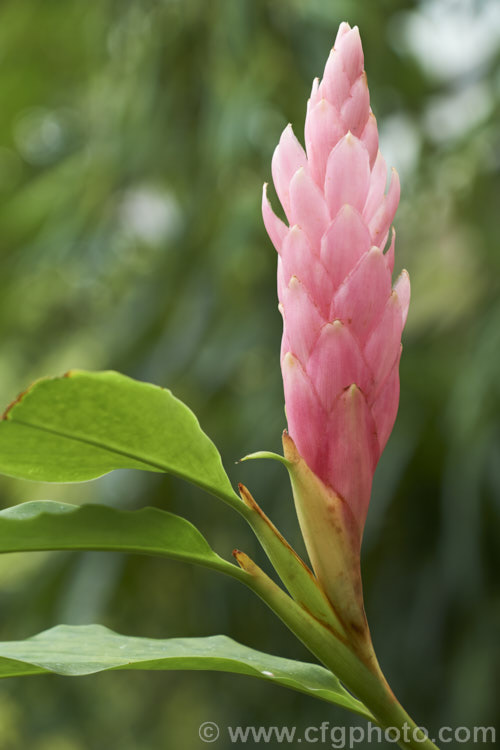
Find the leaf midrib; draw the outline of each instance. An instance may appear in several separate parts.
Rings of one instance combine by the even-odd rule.
[[[12,417],[6,421],[31,429],[36,429],[58,437],[67,439],[94,447],[102,450],[108,453],[120,455],[143,465],[152,467],[163,473],[169,473],[180,478],[196,484],[214,494],[227,500],[230,499],[234,502],[237,496],[230,496],[211,485],[198,480],[195,483],[189,475],[167,465],[155,462],[153,459],[143,457],[140,453],[135,455],[122,449],[116,447],[111,443],[107,445],[96,440],[78,435],[67,433],[62,430],[49,428],[45,425],[41,425],[31,422],[27,422],[21,419]]]

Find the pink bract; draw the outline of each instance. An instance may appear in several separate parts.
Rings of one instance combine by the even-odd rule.
[[[364,526],[375,468],[392,429],[399,403],[399,364],[402,332],[408,311],[410,287],[408,274],[404,271],[392,287],[395,233],[390,229],[398,205],[400,188],[397,173],[393,170],[387,192],[387,166],[378,148],[377,124],[370,107],[362,47],[358,29],[342,23],[321,80],[315,79],[308,104],[305,126],[305,152],[289,124],[283,132],[272,161],[273,181],[289,225],[274,215],[264,188],[262,209],[266,229],[278,253],[278,294],[284,325],[281,354],[288,431],[302,457],[321,480],[347,503],[361,531]]]

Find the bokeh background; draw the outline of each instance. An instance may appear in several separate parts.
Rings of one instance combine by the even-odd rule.
[[[428,726],[493,725],[499,719],[500,629],[500,250],[498,238],[500,189],[500,9],[497,0],[119,0],[3,0],[0,9],[0,401],[4,405],[35,378],[75,368],[111,368],[170,387],[193,408],[221,451],[232,480],[247,483],[264,508],[293,543],[299,544],[289,486],[281,466],[265,462],[235,465],[238,458],[257,449],[279,450],[284,418],[278,355],[281,323],[275,292],[275,254],[260,219],[260,194],[280,132],[290,120],[300,137],[312,78],[321,73],[341,19],[360,25],[372,98],[385,158],[401,172],[403,195],[397,218],[397,268],[408,267],[412,281],[412,299],[401,368],[402,394],[397,424],[377,472],[363,551],[367,611],[380,661],[396,693],[418,722]],[[3,750],[159,750],[172,747],[199,750],[198,725],[207,719],[225,725],[346,725],[357,720],[341,710],[248,678],[206,673],[119,673],[76,679],[49,676],[8,681],[0,684],[0,744]],[[57,624],[99,622],[122,633],[158,637],[225,633],[253,647],[305,660],[307,652],[251,593],[214,573],[155,559],[107,554],[38,553],[0,558],[0,639],[21,638]],[[264,562],[250,531],[222,503],[172,478],[118,471],[90,484],[54,486],[0,479],[0,506],[40,498],[109,503],[129,509],[151,504],[183,514],[195,522],[221,554],[228,556],[236,545]],[[231,747],[223,737],[213,747]]]

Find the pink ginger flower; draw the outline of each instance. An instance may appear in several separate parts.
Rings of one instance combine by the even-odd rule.
[[[395,234],[393,229],[389,247],[385,250],[400,194],[399,179],[394,169],[386,194],[387,166],[378,148],[377,124],[370,107],[362,47],[358,29],[343,22],[327,62],[322,81],[314,80],[305,123],[305,152],[288,124],[283,133],[272,160],[273,182],[290,226],[274,215],[264,189],[262,210],[266,229],[278,253],[278,295],[284,324],[281,361],[289,435],[311,470],[348,505],[361,535],[369,503],[373,474],[392,429],[398,408],[401,336],[406,320],[410,294],[409,276],[404,270],[392,288]]]

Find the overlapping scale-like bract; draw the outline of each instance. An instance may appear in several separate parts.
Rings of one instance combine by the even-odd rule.
[[[284,323],[281,360],[289,435],[311,469],[350,507],[361,531],[366,516],[374,470],[392,429],[398,407],[401,336],[406,319],[410,294],[409,277],[404,271],[392,287],[395,233],[390,230],[399,200],[399,178],[393,169],[387,191],[387,166],[378,148],[377,122],[371,111],[359,30],[342,23],[320,82],[316,79],[308,102],[305,129],[305,151],[288,124],[283,133],[272,159],[272,178],[289,225],[283,222],[273,213],[264,189],[262,210],[266,229],[278,252],[278,295]]]

